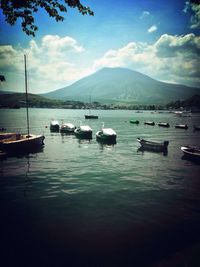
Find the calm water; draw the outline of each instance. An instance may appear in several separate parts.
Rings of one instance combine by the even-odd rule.
[[[99,115],[99,120],[84,120],[85,110],[30,109],[31,133],[45,134],[45,146],[43,152],[29,155],[24,157],[12,157],[0,162],[1,235],[1,244],[5,247],[1,251],[5,257],[8,265],[18,266],[149,266],[174,253],[200,242],[200,232],[199,228],[200,218],[200,164],[183,159],[180,147],[189,144],[200,145],[200,133],[193,131],[193,124],[200,124],[200,114],[193,114],[192,117],[179,118],[169,113],[153,113],[149,112],[137,113],[133,111],[93,111]],[[62,135],[58,133],[49,133],[49,123],[52,118],[79,125],[80,121],[84,124],[89,124],[93,130],[93,137],[92,141],[78,140],[74,135]],[[4,127],[8,131],[25,130],[26,125],[25,109],[18,110],[1,110],[0,127]],[[168,154],[145,152],[138,151],[137,137],[160,141],[169,140]],[[117,133],[117,144],[113,146],[101,145],[95,141],[95,133],[102,127],[102,121],[108,127],[113,128]],[[156,126],[148,126],[143,124],[145,120],[152,120],[156,122],[169,122],[171,127],[167,129]],[[175,123],[188,123],[189,130],[174,129]],[[130,118],[139,120],[141,124],[137,125],[128,123]]]

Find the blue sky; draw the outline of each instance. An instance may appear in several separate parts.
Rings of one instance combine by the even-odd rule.
[[[64,21],[57,23],[42,10],[35,14],[35,21],[39,29],[35,38],[26,35],[22,32],[19,20],[16,26],[10,26],[6,22],[0,10],[0,73],[6,76],[6,82],[0,84],[0,90],[24,91],[24,75],[23,54],[26,53],[28,57],[29,91],[33,93],[44,93],[67,86],[78,80],[95,72],[104,67],[123,67],[138,71],[158,80],[173,83],[179,83],[192,86],[200,87],[200,73],[199,69],[200,57],[200,5],[190,5],[186,0],[175,1],[135,0],[92,0],[81,2],[91,7],[94,12],[94,16],[83,16],[76,10],[69,8]]]

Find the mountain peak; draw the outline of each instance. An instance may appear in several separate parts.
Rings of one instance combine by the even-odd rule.
[[[98,101],[102,103],[125,102],[129,102],[143,104],[164,104],[174,100],[175,99],[185,99],[195,94],[199,94],[200,89],[188,87],[181,85],[164,83],[164,82],[157,81],[144,74],[128,69],[119,67],[113,68],[105,67],[91,75],[81,79],[73,84],[64,88],[45,94],[44,96],[55,99],[78,100],[88,102],[88,96],[92,96],[93,101]]]

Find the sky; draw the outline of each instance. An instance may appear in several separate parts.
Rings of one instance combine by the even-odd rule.
[[[105,67],[122,67],[137,71],[147,75],[154,79],[170,83],[177,83],[200,88],[200,5],[191,4],[185,0],[170,0],[166,1],[160,0],[83,0],[83,4],[90,7],[94,12],[94,16],[82,15],[75,9],[68,9],[63,22],[57,22],[40,9],[34,16],[38,30],[35,37],[27,36],[21,29],[20,19],[15,26],[11,26],[5,22],[5,18],[0,8],[0,74],[5,76],[6,82],[0,82],[0,90],[24,92],[24,53],[28,59],[28,74],[29,92],[37,94],[49,92],[70,85],[78,80],[95,72]]]

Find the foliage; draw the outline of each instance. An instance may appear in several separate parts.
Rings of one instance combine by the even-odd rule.
[[[63,21],[64,17],[60,14],[65,12],[67,12],[67,6],[71,8],[77,8],[79,12],[83,15],[87,14],[94,15],[93,11],[88,7],[81,4],[79,0],[31,0],[33,1],[27,0],[1,0],[0,8],[2,9],[4,16],[5,14],[5,19],[10,25],[14,25],[18,19],[22,19],[21,26],[23,31],[28,35],[34,36],[38,28],[35,24],[34,15],[40,8],[45,10],[49,16],[53,18],[57,21]]]
[[[195,95],[185,100],[181,101],[180,100],[167,104],[167,108],[169,108],[169,107],[177,109],[182,108],[187,108],[185,109],[195,107],[200,109],[200,95]]]
[[[200,4],[200,0],[190,0],[190,3],[194,4],[198,4],[196,5]]]

